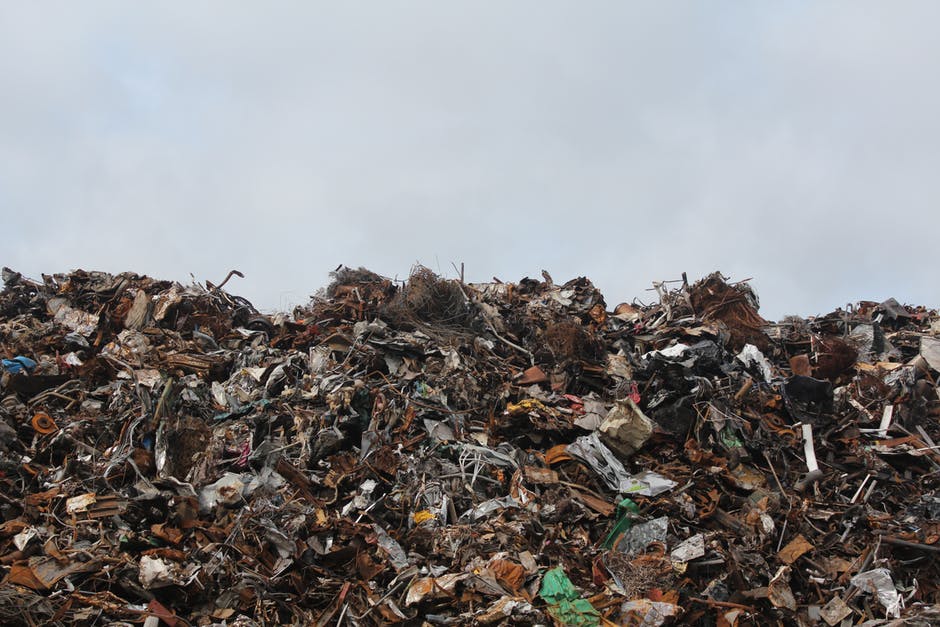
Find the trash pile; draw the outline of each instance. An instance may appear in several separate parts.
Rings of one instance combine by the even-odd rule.
[[[267,316],[222,288],[228,282],[185,285],[136,275],[78,271],[32,280],[5,268],[0,299],[0,575],[0,623],[12,625],[576,625],[824,625],[938,624],[940,609],[936,557],[940,549],[940,396],[940,314],[890,301],[859,303],[823,317],[766,322],[750,287],[715,273],[701,280],[654,283],[656,303],[608,305],[585,277],[557,285],[551,278],[469,285],[418,267],[404,283],[362,269],[339,268],[328,287],[294,312]]]

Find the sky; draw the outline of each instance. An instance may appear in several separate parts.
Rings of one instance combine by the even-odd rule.
[[[4,2],[0,11],[0,263],[32,277],[75,269],[139,272],[160,278],[220,282],[231,268],[246,274],[225,286],[265,311],[288,310],[329,282],[328,273],[342,263],[402,279],[419,263],[449,278],[462,263],[467,281],[515,280],[547,270],[557,282],[586,275],[604,292],[608,304],[654,298],[650,282],[721,271],[735,280],[751,278],[766,318],[823,314],[852,301],[895,299],[940,307],[940,281],[936,281],[940,187],[939,2],[519,2],[306,2]]]

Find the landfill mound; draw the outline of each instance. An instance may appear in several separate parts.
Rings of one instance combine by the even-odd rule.
[[[585,277],[556,285],[548,274],[514,283],[466,284],[417,267],[405,283],[366,270],[341,267],[327,288],[290,314],[262,315],[248,302],[209,282],[187,286],[137,275],[78,271],[33,280],[4,268],[0,310],[3,397],[0,412],[0,623],[7,625],[643,625],[925,625],[940,622],[936,559],[940,549],[939,440],[940,317],[934,309],[864,301],[822,317],[766,322],[748,285],[713,273],[699,281],[654,282],[655,303],[609,306]]]

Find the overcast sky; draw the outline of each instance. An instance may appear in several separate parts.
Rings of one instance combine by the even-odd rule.
[[[290,308],[329,281],[327,273],[341,263],[403,278],[415,262],[454,277],[453,264],[465,263],[468,281],[516,280],[548,270],[558,282],[584,274],[603,290],[611,307],[621,300],[651,299],[650,281],[720,270],[736,279],[752,277],[765,317],[825,313],[849,301],[894,297],[913,304],[940,305],[937,270],[940,185],[940,2],[457,2],[424,2],[188,2],[184,3],[4,2],[0,8],[0,262],[30,276],[73,269],[130,270],[166,279],[219,281],[234,267],[247,275],[227,285],[265,310]]]

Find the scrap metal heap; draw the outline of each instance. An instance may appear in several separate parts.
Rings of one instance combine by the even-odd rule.
[[[417,267],[406,283],[343,266],[325,290],[291,314],[262,315],[248,302],[210,283],[186,286],[129,273],[72,272],[34,281],[5,268],[0,299],[0,353],[3,373],[0,438],[0,623],[12,625],[549,625],[826,625],[936,624],[940,618],[937,555],[940,550],[940,396],[940,316],[932,309],[866,301],[821,317],[767,323],[747,282],[731,283],[717,272],[697,282],[654,283],[658,303],[619,305],[610,312],[600,292],[586,278],[466,284]]]

